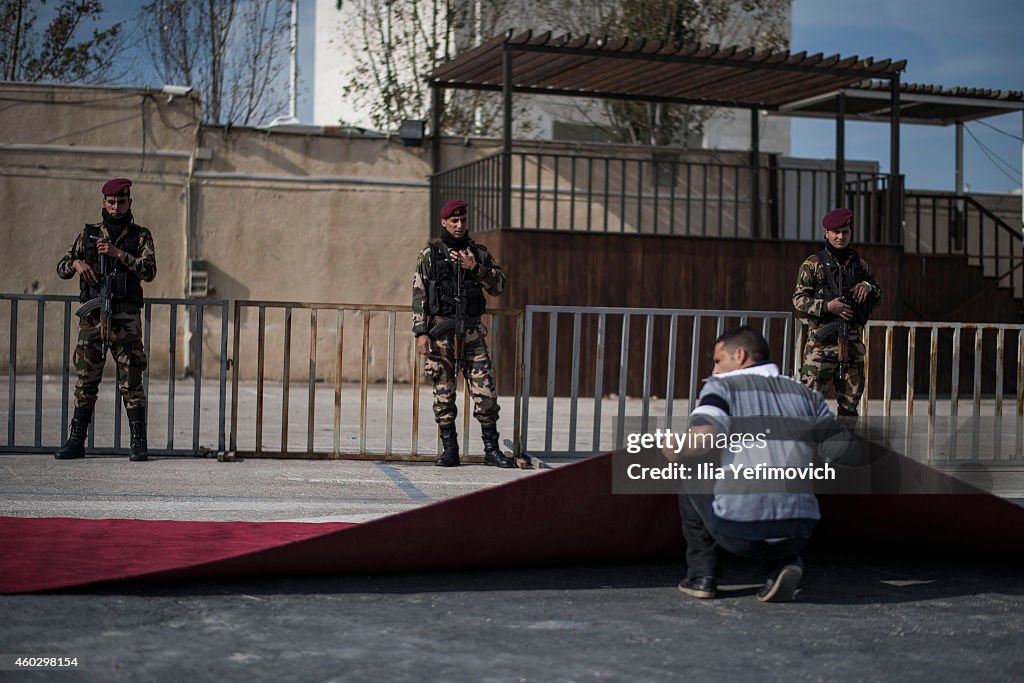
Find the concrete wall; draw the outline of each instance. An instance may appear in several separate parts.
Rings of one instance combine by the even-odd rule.
[[[158,261],[158,278],[144,288],[149,297],[181,296],[185,270],[182,241],[189,160],[194,147],[199,111],[199,101],[191,97],[173,98],[149,90],[1,84],[0,115],[0,199],[6,215],[0,223],[0,239],[4,246],[0,276],[0,292],[39,294],[78,294],[78,282],[59,280],[55,267],[85,223],[100,220],[102,183],[112,177],[127,176],[133,179],[133,209],[137,222],[153,230]],[[18,368],[35,368],[35,306],[19,305]],[[55,306],[46,308],[45,362],[48,373],[60,370],[63,307]],[[0,317],[7,321],[11,305],[0,303]],[[9,328],[5,325],[0,335],[4,344],[9,344]]]
[[[132,177],[136,221],[153,229],[160,270],[157,281],[145,289],[153,296],[180,296],[183,271],[181,240],[188,161],[195,142],[198,101],[187,97],[168,102],[167,97],[151,90],[82,88],[3,84],[0,110],[0,192],[6,216],[0,224],[0,236],[5,244],[0,290],[8,292],[43,293],[77,293],[77,284],[59,279],[54,266],[73,241],[82,224],[100,219],[102,183],[114,176]]]
[[[214,296],[228,299],[409,305],[412,269],[417,251],[428,242],[429,156],[425,148],[409,148],[387,141],[324,136],[309,136],[207,128],[203,134],[203,145],[213,151],[213,158],[198,171],[194,186],[194,228],[193,257],[207,259]],[[400,314],[396,323],[396,377],[411,379],[412,344],[409,314]],[[308,367],[308,324],[296,313],[293,328],[293,376],[304,376]],[[267,336],[270,377],[275,375],[283,352],[284,314],[268,316]],[[333,377],[336,341],[326,337],[318,343],[318,368],[324,368],[325,380]],[[354,339],[345,343],[345,356],[346,378],[358,377],[361,341]],[[373,325],[372,347],[387,348],[386,320]],[[386,372],[386,354],[377,353],[370,364],[370,376],[380,379]],[[259,330],[254,315],[242,319],[244,340],[254,339]],[[252,377],[255,363],[240,364],[241,377]],[[334,313],[317,325],[334,327]]]
[[[158,264],[157,280],[146,286],[147,297],[182,297],[188,283],[188,259],[207,259],[213,298],[286,301],[409,304],[410,279],[416,253],[428,238],[429,151],[385,140],[351,138],[333,131],[314,136],[248,129],[198,128],[199,102],[191,97],[173,99],[155,91],[119,88],[80,88],[4,84],[0,118],[0,199],[7,210],[1,233],[4,245],[0,292],[76,295],[77,282],[59,280],[54,267],[84,223],[100,219],[102,182],[119,175],[133,178],[134,217],[154,233]],[[18,368],[34,368],[36,343],[35,306],[19,305]],[[61,360],[62,306],[46,308],[45,371],[59,372]],[[399,316],[396,376],[410,378],[412,351],[408,316]],[[167,373],[169,344],[166,328],[152,340],[150,352],[154,373]],[[204,350],[203,374],[216,374],[220,362],[219,341],[214,335]],[[184,371],[186,334],[182,328],[177,336],[177,371]],[[267,337],[267,358],[277,355],[282,347],[271,324]],[[370,376],[384,377],[383,356],[379,352]],[[0,318],[9,319],[10,304],[0,302]],[[6,349],[10,328],[2,325],[0,342]],[[206,323],[219,332],[219,316],[210,315]],[[461,146],[454,160],[477,152]],[[190,155],[200,151],[190,180]],[[292,347],[302,349],[304,340],[297,334]],[[243,379],[255,374],[251,363],[243,373]],[[185,322],[185,311],[178,309],[179,326]],[[160,324],[166,325],[166,312],[160,312]]]
[[[397,140],[351,136],[347,130],[331,127],[316,135],[255,129],[200,126],[200,102],[194,96],[170,98],[156,90],[0,84],[0,199],[7,212],[0,231],[4,246],[0,276],[0,292],[78,295],[77,281],[58,279],[55,267],[84,223],[100,220],[102,183],[114,176],[133,179],[134,218],[153,232],[159,267],[155,281],[145,286],[147,297],[182,298],[188,286],[190,259],[203,259],[208,265],[211,299],[409,305],[415,255],[427,242],[434,221],[429,220],[430,147],[405,147]],[[150,359],[154,375],[165,375],[171,365],[170,348],[175,341],[174,371],[194,370],[194,349],[188,348],[196,322],[179,306],[175,336],[169,335],[169,306],[154,307]],[[375,381],[387,377],[389,320],[385,312],[370,315],[367,373]],[[337,351],[337,313],[319,314],[316,377],[333,382]],[[284,371],[284,309],[268,312],[265,333],[266,379],[279,379]],[[36,368],[36,303],[18,305],[17,368],[24,372]],[[46,306],[43,349],[45,373],[61,370],[64,306]],[[362,314],[345,313],[343,378],[357,379],[363,370]],[[299,381],[309,376],[309,314],[297,311],[292,315],[291,377]],[[408,312],[395,315],[394,377],[401,382],[412,378],[413,349]],[[444,140],[444,165],[459,165],[497,151],[496,140]],[[242,340],[236,366],[243,380],[256,377],[257,314],[242,314]],[[206,314],[202,373],[209,377],[219,372],[220,360],[220,314],[212,310]],[[8,349],[10,303],[0,302],[0,348]],[[6,352],[0,359],[0,369],[7,369]]]

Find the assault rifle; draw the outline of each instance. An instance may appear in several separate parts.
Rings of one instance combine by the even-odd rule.
[[[833,334],[837,334],[837,351],[838,361],[836,371],[836,377],[840,379],[846,378],[849,365],[849,321],[840,318],[840,319],[825,325],[815,332],[814,337],[816,342],[823,343]]]
[[[851,324],[862,326],[866,324],[868,319],[867,302],[860,303],[856,302],[851,291],[846,291],[839,298],[841,302],[853,309],[853,314],[850,320],[840,318],[823,326],[815,332],[814,337],[818,343],[825,343],[828,338],[835,334],[837,335],[837,351],[838,361],[836,373],[838,378],[845,378],[850,365],[849,348]]]
[[[81,320],[98,309],[100,313],[100,328],[104,357],[112,344],[111,325],[113,310],[113,283],[114,275],[108,265],[108,258],[101,254],[99,258],[100,264],[100,292],[98,296],[84,303],[75,313]],[[90,235],[89,238],[98,241],[107,238]]]
[[[463,366],[465,329],[466,325],[466,301],[464,293],[464,270],[461,265],[461,261],[456,261],[449,256],[456,268],[456,285],[454,297],[455,309],[455,317],[446,319],[439,323],[429,330],[429,336],[436,341],[454,328],[453,346],[454,360],[454,381],[457,382]]]

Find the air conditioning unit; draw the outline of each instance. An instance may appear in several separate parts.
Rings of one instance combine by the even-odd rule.
[[[208,262],[204,259],[191,259],[190,264],[189,285],[188,294],[189,298],[204,298],[210,295],[208,268]]]

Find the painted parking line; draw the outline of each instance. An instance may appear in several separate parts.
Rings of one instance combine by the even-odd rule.
[[[431,498],[419,489],[395,467],[379,461],[376,466],[397,485],[404,492],[413,500],[422,501],[431,501]]]

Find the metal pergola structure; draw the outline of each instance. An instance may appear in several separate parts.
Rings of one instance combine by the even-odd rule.
[[[900,87],[900,120],[905,123],[936,126],[955,126],[955,187],[958,195],[964,194],[963,151],[963,129],[966,122],[1017,112],[1024,112],[1024,92],[1018,91],[903,83]],[[776,114],[812,118],[835,119],[837,128],[837,163],[841,164],[844,157],[843,141],[845,120],[884,122],[889,119],[892,106],[890,94],[884,84],[877,81],[865,81],[832,93],[812,96],[780,107]]]
[[[751,114],[752,232],[759,235],[759,180],[757,168],[760,152],[758,110],[775,112],[812,98],[828,96],[857,83],[878,79],[889,95],[891,198],[889,202],[890,225],[899,225],[902,210],[899,147],[901,97],[900,74],[907,62],[867,58],[834,56],[698,44],[682,45],[638,39],[561,35],[528,31],[517,34],[510,30],[489,40],[438,67],[431,75],[433,168],[435,174],[441,170],[439,129],[443,115],[443,89],[499,91],[503,94],[503,130],[500,221],[503,228],[511,227],[512,98],[515,93],[724,107],[748,109]],[[843,178],[842,131],[837,127],[837,179]]]

